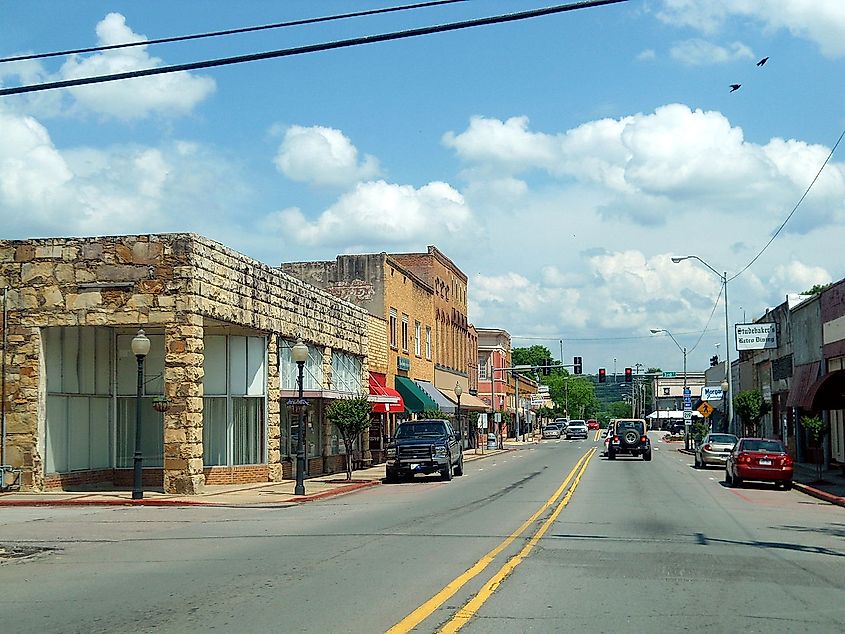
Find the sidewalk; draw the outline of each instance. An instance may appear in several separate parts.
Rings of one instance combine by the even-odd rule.
[[[295,480],[286,480],[281,482],[232,485],[206,485],[204,494],[198,495],[169,494],[153,490],[145,490],[143,500],[131,500],[131,489],[95,491],[53,491],[41,493],[16,492],[0,493],[0,507],[7,506],[159,506],[284,507],[352,492],[362,489],[380,485],[385,475],[385,464],[380,464],[369,468],[352,471],[352,482],[346,480],[345,472],[322,475],[305,480],[305,496],[294,496]],[[503,450],[484,450],[483,455],[470,448],[464,454],[464,461],[468,462],[507,452],[507,448]]]

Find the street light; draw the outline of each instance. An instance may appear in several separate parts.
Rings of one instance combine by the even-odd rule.
[[[662,332],[668,334],[677,347],[682,351],[683,357],[683,396],[686,401],[688,391],[687,382],[687,351],[686,347],[682,347],[668,330],[659,328],[657,329],[652,328],[650,330],[653,335]],[[684,441],[686,450],[690,450],[689,435],[689,425],[687,424],[686,413],[686,406],[685,409],[685,436]]]
[[[729,389],[729,383],[724,378],[720,386],[722,390],[723,394],[723,403],[725,402],[726,396]],[[727,410],[727,404],[723,404],[723,414],[725,414]],[[728,423],[724,431],[729,432],[729,421],[725,421]]]
[[[143,329],[139,329],[138,333],[131,341],[131,349],[137,360],[137,375],[135,430],[134,462],[132,500],[138,500],[143,499],[142,472],[141,433],[141,413],[142,397],[144,389],[144,360],[150,349],[150,340],[146,337]]]
[[[297,363],[298,369],[298,398],[299,402],[298,409],[298,424],[299,430],[297,444],[297,457],[296,480],[294,495],[305,495],[304,478],[305,464],[304,421],[303,417],[304,407],[302,406],[303,396],[303,378],[304,364],[308,357],[308,347],[299,339],[296,344],[292,347],[291,352],[292,359]]]
[[[460,403],[462,392],[462,387],[457,381],[454,390],[455,394],[457,398],[457,405],[456,416],[458,424],[459,430],[463,431],[463,426],[461,421],[460,408]],[[469,430],[466,430],[466,435],[467,437],[465,442],[469,443]]]
[[[727,431],[730,432],[733,425],[733,405],[731,396],[732,384],[732,375],[730,355],[730,339],[729,324],[728,299],[727,276],[727,272],[720,273],[699,257],[694,255],[689,255],[682,257],[671,257],[672,262],[676,264],[687,259],[693,259],[697,260],[719,277],[722,283],[724,290],[725,320],[725,339],[726,343],[725,356],[728,389],[724,390],[727,401],[728,415],[728,427]]]

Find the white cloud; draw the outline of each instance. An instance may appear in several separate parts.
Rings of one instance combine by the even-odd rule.
[[[441,182],[432,182],[418,189],[408,185],[391,184],[381,180],[360,183],[351,191],[343,195],[314,221],[309,221],[299,208],[291,208],[278,212],[267,222],[296,242],[313,246],[335,246],[354,245],[361,248],[376,245],[380,251],[384,245],[411,244],[432,244],[449,239],[450,235],[471,229],[471,213],[462,195],[448,184]],[[470,234],[464,233],[463,238],[467,239]]]
[[[753,59],[754,55],[749,47],[739,42],[735,42],[726,47],[698,38],[677,42],[670,50],[671,57],[688,65],[705,65],[720,64],[743,59]]]
[[[473,116],[468,129],[458,134],[451,132],[442,138],[470,168],[464,173],[474,179],[481,174],[495,174],[498,179],[538,169],[565,182],[573,178],[611,196],[600,211],[608,218],[622,217],[643,224],[658,224],[679,213],[732,214],[739,208],[775,226],[808,185],[830,150],[800,141],[774,138],[764,146],[745,141],[742,129],[733,126],[723,114],[713,111],[693,110],[682,104],[669,104],[650,113],[589,122],[559,134],[547,134],[530,130],[526,117],[515,117],[504,121]],[[841,163],[830,163],[801,210],[802,221],[788,225],[788,231],[806,231],[826,222],[842,222],[845,210],[845,171]]]
[[[826,284],[834,280],[828,271],[821,267],[808,265],[796,260],[793,260],[786,264],[777,265],[769,281],[769,286],[779,289],[778,297],[783,298],[788,293],[800,293],[810,289],[817,284]]]
[[[648,61],[656,59],[656,52],[652,49],[645,49],[639,53],[636,57],[636,61]]]
[[[378,162],[375,157],[366,154],[359,163],[358,151],[347,136],[339,130],[320,126],[306,127],[292,126],[287,129],[275,159],[278,169],[292,180],[310,183],[319,186],[345,187],[378,176],[380,172]]]
[[[75,110],[85,109],[107,116],[125,120],[142,118],[152,115],[177,115],[189,112],[215,90],[214,79],[185,72],[176,72],[161,75],[73,87],[66,89],[76,100]],[[158,67],[163,65],[162,59],[149,55],[146,45],[98,52],[88,56],[75,55],[64,63],[55,79],[70,79],[111,74]],[[98,44],[103,45],[145,41],[147,37],[134,33],[126,24],[124,16],[117,13],[109,13],[97,26]]]
[[[663,21],[680,26],[689,26],[706,33],[714,33],[730,23],[734,24],[737,18],[745,18],[762,24],[771,31],[787,30],[794,36],[810,40],[816,44],[824,55],[831,57],[845,56],[845,3],[840,0],[771,0],[763,3],[758,0],[709,0],[705,3],[698,0],[662,0],[661,7],[657,14]]]

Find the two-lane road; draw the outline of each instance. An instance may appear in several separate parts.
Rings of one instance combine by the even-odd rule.
[[[33,558],[0,566],[0,624],[9,632],[224,631],[334,632],[435,631],[497,632],[735,630],[794,631],[800,622],[815,631],[845,631],[845,511],[799,494],[761,487],[733,490],[721,486],[721,471],[693,471],[686,457],[658,442],[653,462],[623,458],[608,462],[595,451],[602,443],[589,441],[550,441],[468,463],[465,476],[446,483],[434,478],[364,490],[356,494],[290,508],[173,508],[3,509],[0,519],[0,543],[55,548]]]

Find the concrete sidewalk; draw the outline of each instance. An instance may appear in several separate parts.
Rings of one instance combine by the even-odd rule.
[[[305,496],[294,495],[295,480],[286,480],[281,482],[234,485],[206,485],[204,494],[191,496],[165,493],[154,490],[145,490],[143,500],[131,500],[131,489],[114,490],[54,491],[41,493],[15,492],[0,493],[0,506],[60,506],[67,505],[90,506],[100,505],[111,506],[207,506],[230,507],[257,507],[266,506],[283,507],[353,492],[362,489],[380,485],[385,475],[385,464],[353,471],[351,481],[347,481],[345,472],[322,475],[305,480]],[[472,449],[464,452],[464,461],[468,462],[508,452],[507,444],[504,450],[484,450],[483,454]]]

